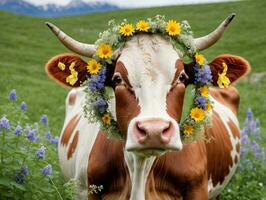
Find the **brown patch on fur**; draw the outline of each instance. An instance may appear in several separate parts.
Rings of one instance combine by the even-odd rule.
[[[125,134],[126,134],[129,122],[140,113],[140,108],[138,104],[138,101],[134,93],[130,88],[131,88],[131,86],[127,77],[127,71],[124,66],[122,62],[118,62],[115,72],[119,72],[126,83],[126,84],[117,85],[114,89],[115,93],[116,107],[116,112],[117,120],[119,127],[120,131]]]
[[[236,165],[238,162],[238,157],[239,156],[235,155],[234,162]]]
[[[79,87],[81,83],[85,81],[88,73],[87,70],[87,63],[82,60],[79,55],[67,53],[65,54],[61,54],[54,57],[50,59],[47,63],[45,67],[45,70],[49,77],[54,80],[61,85],[68,88]],[[78,73],[78,80],[73,86],[68,83],[66,83],[66,77],[70,75],[71,73],[69,69],[69,65],[70,66],[72,62],[75,62],[75,66],[74,68]],[[59,61],[65,64],[66,68],[62,71],[58,66]]]
[[[76,115],[68,122],[68,124],[64,130],[61,140],[61,144],[63,145],[67,145],[72,134],[78,123],[80,119],[80,116]]]
[[[108,139],[105,133],[99,132],[89,157],[88,167],[87,171],[88,175],[88,185],[94,184],[97,185],[103,185],[103,190],[97,194],[93,194],[89,195],[89,199],[97,199],[120,200],[130,199],[129,198],[131,183],[128,170],[124,159],[124,155],[123,151],[124,147],[124,143],[122,141],[114,139]]]
[[[236,150],[239,154],[240,150],[240,143],[238,142],[236,146]]]
[[[213,112],[212,117],[212,128],[207,128],[206,131],[206,136],[209,138],[213,138],[213,139],[210,143],[206,143],[207,152],[208,164],[208,179],[212,179],[213,186],[215,186],[219,183],[223,182],[225,177],[229,174],[230,170],[229,169],[233,164],[233,159],[231,156],[231,152],[233,148],[227,130],[225,126],[222,122],[219,116],[216,112]]]
[[[227,107],[229,107],[232,112],[236,115],[237,115],[238,111],[239,104],[240,100],[240,96],[238,90],[234,87],[230,87],[222,89],[216,88],[210,88],[210,94],[219,102]]]
[[[69,97],[68,101],[69,105],[73,106],[75,103],[77,94],[75,93],[71,93],[69,96]]]
[[[76,131],[75,135],[69,147],[67,154],[67,159],[69,160],[72,156],[76,149],[78,142],[79,135],[79,131]]]
[[[236,125],[235,124],[230,118],[228,124],[234,137],[239,139],[240,137],[240,132]]]

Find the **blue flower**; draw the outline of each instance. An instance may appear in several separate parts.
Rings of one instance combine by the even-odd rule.
[[[29,174],[29,170],[27,166],[23,166],[21,169],[22,174],[26,176],[30,175]]]
[[[94,92],[98,90],[100,90],[104,88],[105,78],[106,80],[105,70],[103,69],[101,69],[99,73],[97,74],[99,75],[92,75],[89,79],[89,87],[92,92]]]
[[[8,97],[10,101],[14,101],[18,99],[17,98],[16,90],[14,89],[10,91],[9,96],[10,97]]]
[[[207,64],[204,68],[200,67],[197,63],[194,68],[195,78],[194,83],[195,81],[195,84],[205,85],[209,83],[211,83],[212,79],[212,76],[211,71],[209,66]]]
[[[27,104],[24,102],[22,102],[20,106],[20,108],[23,112],[24,111],[27,109]]]
[[[41,169],[42,174],[46,176],[50,176],[52,173],[52,168],[51,164],[48,164],[48,165]]]
[[[43,159],[44,159],[45,155],[45,149],[47,149],[43,146],[41,146],[41,148],[37,150],[36,155],[38,158]]]
[[[47,114],[46,116],[45,114],[41,116],[41,120],[40,120],[45,127],[49,126],[48,125],[48,119]]]
[[[14,131],[14,134],[17,135],[17,136],[22,134],[22,127],[19,125],[18,124]]]
[[[56,136],[50,140],[50,143],[53,144],[58,144],[59,140],[59,138],[60,137]]]
[[[205,97],[201,96],[195,99],[195,101],[196,105],[201,108],[205,110],[206,110],[206,105],[207,99]]]
[[[108,106],[107,102],[103,99],[102,98],[98,98],[96,102],[93,103],[93,105],[96,111],[97,109],[98,113],[99,114],[101,115],[105,113]]]
[[[50,141],[52,137],[51,132],[49,130],[45,135],[45,139],[46,139]]]
[[[15,182],[19,184],[21,184],[25,183],[26,177],[27,176],[29,175],[29,170],[27,166],[25,166],[21,167],[17,172],[16,170],[15,178]]]
[[[37,132],[38,134],[37,130],[29,130],[27,136],[27,138],[31,141],[35,141],[33,142],[37,141]]]
[[[5,130],[10,131],[11,127],[10,126],[9,120],[5,117],[2,117],[0,120],[0,129],[7,129]]]

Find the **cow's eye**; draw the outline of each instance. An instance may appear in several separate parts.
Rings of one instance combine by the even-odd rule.
[[[179,82],[185,83],[186,79],[187,81],[189,77],[187,75],[184,71],[182,71],[179,76],[178,81]]]
[[[123,81],[123,80],[120,74],[115,74],[112,79],[113,81],[114,86],[116,86],[122,83]]]

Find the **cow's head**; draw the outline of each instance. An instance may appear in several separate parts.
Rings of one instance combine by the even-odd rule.
[[[107,76],[106,85],[112,86],[114,90],[116,103],[116,116],[120,131],[125,135],[126,141],[126,150],[140,153],[156,155],[169,150],[178,150],[182,149],[182,143],[180,137],[179,125],[181,117],[185,90],[187,85],[194,82],[194,76],[193,63],[186,64],[182,61],[182,57],[178,49],[176,49],[168,39],[156,34],[138,34],[129,39],[122,48],[117,51],[113,59],[113,63],[110,67]],[[63,85],[69,87],[79,87],[80,83],[86,79],[87,71],[87,63],[82,60],[78,55],[70,54],[62,54],[51,59],[46,66],[46,70],[50,76]],[[222,73],[222,63],[225,62],[228,66],[228,70],[227,75],[232,83],[248,72],[247,63],[243,58],[227,54],[219,56],[209,63],[213,77],[213,84],[217,83],[218,73]],[[90,57],[94,54],[96,50],[95,46],[81,43],[74,40],[65,34],[54,25],[49,23],[47,24],[65,46],[76,53]],[[208,35],[194,40],[198,50],[203,50],[214,44],[221,36],[232,19],[234,15],[227,18],[217,29]],[[79,75],[78,78],[80,80],[73,85],[66,83],[66,77],[70,74],[69,70],[62,71],[57,66],[60,61],[67,66],[74,62]]]

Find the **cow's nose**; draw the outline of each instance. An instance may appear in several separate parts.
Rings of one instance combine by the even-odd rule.
[[[169,143],[173,134],[174,130],[172,123],[168,121],[166,121],[159,119],[149,119],[151,120],[137,121],[135,125],[135,130],[133,133],[138,143],[145,145],[150,145],[154,146],[159,145],[165,145]]]

